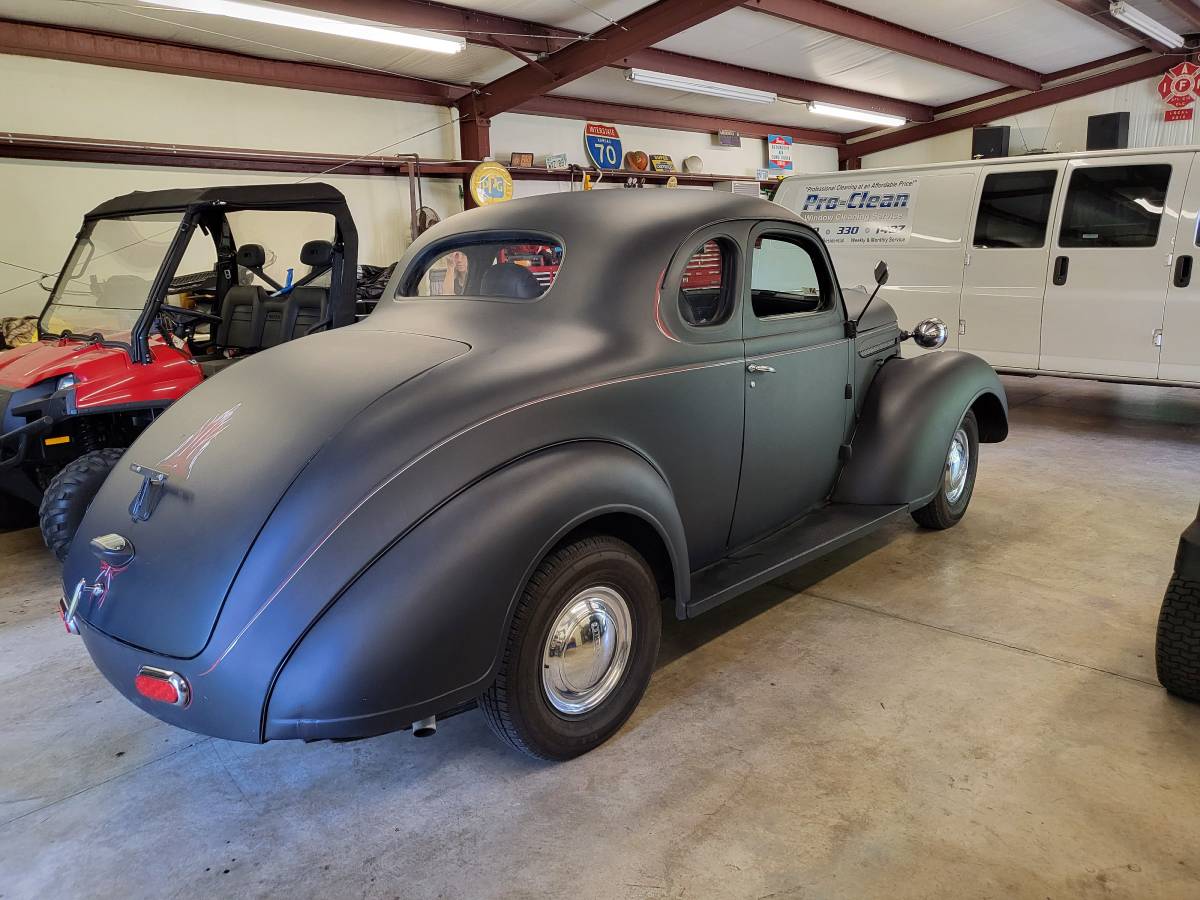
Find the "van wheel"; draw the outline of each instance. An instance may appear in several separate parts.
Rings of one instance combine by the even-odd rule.
[[[543,560],[518,600],[496,679],[479,701],[489,727],[503,742],[533,757],[549,760],[567,760],[597,747],[615,733],[636,708],[649,682],[659,647],[661,623],[660,597],[654,576],[644,559],[628,544],[614,537],[597,535],[562,545]]]
[[[1175,577],[1169,585],[1161,608],[1156,637],[1156,667],[1159,680],[1167,691],[1184,699],[1200,702],[1200,582],[1190,581]]]
[[[978,425],[973,411],[968,410],[952,436],[938,491],[928,504],[912,512],[912,517],[922,527],[938,530],[946,529],[956,524],[965,514],[972,495],[977,471],[979,448],[979,438]]]
[[[118,448],[106,448],[85,454],[70,463],[52,479],[42,499],[39,510],[41,532],[46,545],[60,562],[65,560],[83,517],[104,481],[126,451]]]

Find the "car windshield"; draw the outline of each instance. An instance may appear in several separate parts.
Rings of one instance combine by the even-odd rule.
[[[150,290],[182,220],[182,211],[89,221],[73,248],[62,276],[57,282],[39,323],[43,331],[52,334],[71,333],[89,335],[97,333],[106,338],[126,339],[145,307]]]
[[[491,299],[530,300],[539,298],[552,286],[559,272],[563,255],[561,244],[533,236],[503,241],[490,240],[465,242],[440,247],[407,281],[401,293],[408,297],[457,297]]]

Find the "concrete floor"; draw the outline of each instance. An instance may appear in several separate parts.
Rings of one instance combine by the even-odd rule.
[[[972,510],[959,528],[937,535],[903,524],[692,623],[668,623],[659,669],[638,712],[618,736],[599,751],[565,765],[536,764],[501,748],[476,711],[447,721],[430,742],[399,734],[347,745],[241,745],[197,737],[160,724],[116,695],[57,621],[55,568],[29,530],[0,537],[0,898],[261,896],[320,897],[847,897],[1199,897],[1200,888],[1200,708],[1171,699],[1155,684],[1153,632],[1177,537],[1200,499],[1200,392],[1043,379],[1008,379],[1014,430],[1007,444],[985,446]]]

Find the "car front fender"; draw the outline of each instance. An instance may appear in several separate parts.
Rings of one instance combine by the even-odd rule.
[[[980,357],[961,351],[945,351],[908,358],[893,357],[881,367],[868,390],[853,439],[851,457],[842,472],[833,496],[835,502],[859,504],[917,504],[928,500],[936,492],[952,435],[968,410],[975,410],[982,442],[1002,441],[1008,434],[1008,409],[1005,391],[993,369]]]
[[[518,597],[542,558],[571,531],[600,516],[634,516],[653,529],[665,548],[677,602],[685,602],[690,583],[684,533],[671,491],[661,474],[643,457],[622,445],[599,441],[577,441],[527,454],[460,490],[385,549],[315,620],[282,664],[267,699],[264,738],[352,738],[387,732],[476,698],[493,680]]]

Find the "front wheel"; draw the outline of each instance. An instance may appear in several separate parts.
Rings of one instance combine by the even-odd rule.
[[[539,566],[518,601],[496,680],[479,701],[489,727],[502,741],[534,758],[565,761],[599,746],[623,724],[637,706],[650,679],[659,646],[661,622],[660,596],[648,563],[629,544],[614,537],[596,535],[558,547]]]
[[[956,524],[965,514],[971,498],[976,477],[979,451],[979,434],[977,421],[973,411],[968,410],[952,436],[937,493],[927,504],[911,513],[914,519],[922,527],[938,530],[946,529]]]
[[[87,453],[71,462],[53,478],[42,499],[39,510],[41,532],[46,545],[60,562],[64,561],[84,515],[105,480],[125,452],[119,448],[106,448]]]

